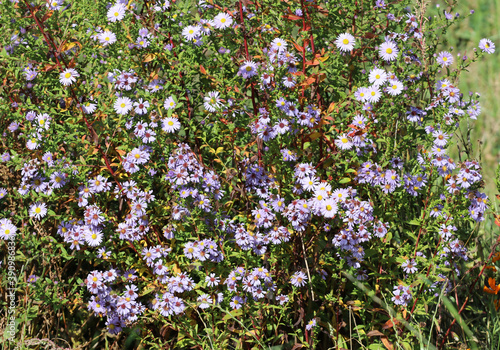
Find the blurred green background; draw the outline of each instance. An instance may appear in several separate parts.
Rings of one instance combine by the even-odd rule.
[[[456,59],[458,54],[473,57],[473,49],[478,47],[479,41],[483,38],[488,38],[496,44],[496,52],[491,55],[485,55],[477,62],[472,64],[467,71],[461,75],[459,87],[465,98],[470,91],[480,93],[481,113],[477,120],[470,123],[472,130],[470,137],[474,150],[474,157],[482,162],[485,185],[485,191],[489,197],[492,208],[498,214],[498,204],[495,196],[498,192],[495,185],[495,172],[500,160],[500,21],[500,0],[476,0],[440,1],[432,0],[429,9],[429,14],[435,14],[439,11],[447,10],[454,15],[458,12],[460,16],[446,34],[447,43],[441,49],[449,51],[453,46],[453,53]],[[490,215],[481,229],[484,233],[484,237],[490,244],[499,236],[500,230],[494,223],[494,218]],[[451,150],[450,154],[454,159],[458,160],[456,148]],[[462,130],[467,130],[467,123],[463,123]],[[475,10],[473,15],[468,16],[471,10]],[[438,3],[440,8],[435,8]]]
[[[448,44],[454,48],[455,57],[458,53],[472,57],[474,49],[482,38],[488,38],[496,44],[496,52],[492,55],[485,55],[477,64],[472,64],[468,72],[462,75],[460,81],[460,89],[466,95],[469,91],[481,93],[480,100],[483,112],[475,123],[471,137],[471,141],[477,145],[477,141],[482,142],[482,160],[487,189],[491,197],[496,191],[494,183],[495,171],[500,159],[500,80],[500,61],[498,57],[500,50],[500,0],[469,0],[465,1],[458,1],[453,13],[458,12],[463,18],[472,10],[476,12],[467,18],[458,21],[451,31],[447,33]],[[445,6],[441,3],[440,10],[444,10]],[[439,2],[433,0],[434,6]]]

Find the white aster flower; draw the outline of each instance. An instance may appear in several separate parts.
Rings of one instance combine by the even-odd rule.
[[[390,80],[389,83],[389,87],[388,85],[387,91],[390,95],[394,96],[398,95],[402,92],[403,88],[403,84],[398,80]]]
[[[352,142],[351,142],[346,134],[343,134],[339,136],[335,141],[336,146],[343,150],[348,150],[352,148],[353,146]]]
[[[100,230],[93,229],[89,229],[86,233],[84,238],[86,242],[89,246],[95,247],[100,245],[102,241],[103,236]]]
[[[114,108],[117,114],[125,115],[126,114],[132,109],[132,101],[127,97],[120,97],[115,101]]]
[[[200,35],[201,27],[197,25],[195,26],[191,25],[183,28],[182,33],[182,34],[186,40],[191,41]]]
[[[124,4],[118,3],[113,6],[108,10],[107,15],[108,20],[111,22],[121,21],[124,18],[126,9]]]
[[[41,218],[45,217],[45,216],[47,212],[47,207],[45,203],[41,202],[38,202],[31,205],[29,212],[30,217],[33,217],[37,219],[41,219]]]
[[[230,27],[233,21],[233,19],[228,14],[224,13],[220,13],[213,19],[214,27],[217,29],[224,29]]]
[[[338,49],[345,52],[349,51],[349,52],[353,50],[355,43],[355,37],[348,33],[343,33],[336,39],[335,43]]]
[[[172,133],[180,129],[181,124],[180,123],[177,118],[165,118],[162,122],[162,130],[166,131],[164,132]]]
[[[174,109],[176,105],[176,103],[172,95],[165,100],[164,105],[165,109]]]
[[[98,38],[101,44],[105,46],[111,45],[112,44],[116,42],[116,35],[112,32],[107,30],[102,33],[99,34]]]
[[[387,74],[384,69],[377,68],[375,68],[370,71],[369,78],[369,82],[375,86],[379,86],[386,82],[387,78]]]
[[[76,78],[80,76],[78,72],[75,69],[71,68],[67,68],[69,69],[65,69],[61,74],[60,72],[60,83],[66,86],[68,86],[75,82],[76,80]]]
[[[380,45],[379,52],[379,54],[383,60],[388,61],[392,61],[396,59],[398,55],[399,51],[396,44],[392,41],[386,41]]]

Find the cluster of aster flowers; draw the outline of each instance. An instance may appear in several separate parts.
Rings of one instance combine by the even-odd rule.
[[[401,161],[397,158],[390,161],[395,168],[384,169],[376,163],[373,163],[369,161],[363,163],[357,172],[357,180],[360,184],[364,184],[364,183],[379,187],[386,194],[395,192],[394,191],[403,185],[399,172],[403,165]],[[405,176],[405,183],[408,178],[409,177]],[[414,179],[418,181],[418,176]],[[419,181],[423,184],[423,179]],[[419,183],[417,182],[416,182],[414,187]],[[412,193],[416,190],[413,188]]]
[[[405,286],[401,285],[398,285],[394,287],[394,288],[392,300],[393,301],[395,305],[399,305],[406,306],[408,303],[412,298],[410,287]]]
[[[375,103],[379,101],[382,96],[382,91],[385,92],[391,96],[396,96],[402,93],[404,86],[402,82],[397,78],[395,74],[391,72],[387,72],[383,69],[379,68],[373,68],[369,73],[368,79],[372,85],[369,87],[361,87],[357,89],[355,95],[358,100],[365,103]]]
[[[132,283],[137,277],[134,270],[127,271],[122,274],[115,269],[111,269],[103,272],[95,270],[89,273],[85,281],[87,289],[92,295],[88,307],[97,316],[101,315],[106,317],[106,324],[108,331],[112,334],[116,334],[120,332],[122,328],[131,324],[137,320],[139,315],[144,312],[145,307],[138,299],[138,287]],[[120,281],[126,283],[122,291],[118,293],[115,285],[121,285]]]
[[[21,182],[18,188],[18,193],[23,196],[27,196],[30,191],[48,196],[53,196],[66,185],[68,184],[72,174],[76,171],[66,158],[54,159],[54,155],[50,152],[45,152],[42,157],[42,163],[37,159],[33,159],[23,165],[21,172],[22,175]],[[44,203],[37,202],[30,207],[30,216],[40,219],[45,215],[47,211]]]
[[[351,266],[356,268],[360,268],[363,261],[365,252],[363,247],[363,243],[368,242],[374,237],[382,239],[390,228],[388,223],[383,223],[373,217],[373,207],[368,201],[362,201],[356,198],[348,199],[342,202],[344,216],[343,220],[347,225],[336,234],[332,240],[332,244],[338,249],[337,254],[339,256],[345,257],[347,263]]]
[[[198,208],[206,212],[210,212],[214,202],[222,198],[224,192],[221,188],[221,184],[219,180],[219,176],[213,171],[206,171],[200,163],[191,148],[186,144],[180,144],[178,148],[174,150],[168,161],[168,171],[164,178],[174,189],[178,190],[178,196],[179,200],[189,206]],[[180,220],[191,212],[184,207],[180,206],[175,206],[177,212],[173,211],[173,220]]]
[[[247,302],[247,295],[252,297],[256,301],[260,299],[266,298],[270,301],[274,299],[274,291],[276,290],[276,286],[273,281],[272,277],[267,269],[263,267],[255,268],[250,271],[240,267],[232,271],[228,276],[224,282],[229,292],[237,294],[238,295],[232,297],[230,305],[234,309],[239,309],[243,304]]]
[[[127,71],[122,71],[115,69],[114,71],[109,73],[107,77],[110,82],[114,84],[115,89],[120,90],[131,91],[134,86],[134,84],[138,82],[138,78],[134,70],[130,69]]]
[[[210,239],[205,239],[205,240],[186,243],[184,247],[184,255],[189,259],[195,259],[200,261],[204,261],[208,260],[216,263],[223,260],[223,255],[218,251],[218,247],[216,242]]]

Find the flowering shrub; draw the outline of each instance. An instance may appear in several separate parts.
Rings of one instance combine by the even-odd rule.
[[[426,18],[426,1],[412,10],[407,2],[299,1],[174,1],[62,2],[2,2],[2,26],[10,34],[2,38],[3,83],[2,88],[2,168],[10,180],[1,193],[1,239],[13,239],[26,256],[40,249],[67,261],[72,279],[62,282],[67,303],[82,299],[88,311],[103,321],[97,324],[116,338],[134,328],[148,348],[162,348],[157,339],[179,348],[243,348],[276,346],[317,348],[346,347],[354,328],[359,344],[392,348],[394,342],[407,350],[428,339],[443,345],[449,335],[433,333],[434,324],[427,314],[447,296],[467,289],[455,283],[476,258],[467,245],[488,208],[480,167],[465,139],[454,138],[461,121],[478,118],[481,109],[475,95],[464,95],[457,86],[459,74],[496,46],[485,38],[471,57],[454,58],[452,48],[443,48],[439,36],[454,23],[447,13]],[[31,261],[28,283],[39,285],[34,297],[44,299],[44,286],[53,283],[49,266]],[[464,150],[456,160],[447,149],[457,144]]]

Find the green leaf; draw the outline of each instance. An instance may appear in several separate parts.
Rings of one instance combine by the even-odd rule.
[[[406,223],[410,224],[408,225],[420,226],[420,220],[416,219],[414,219],[412,220]]]

